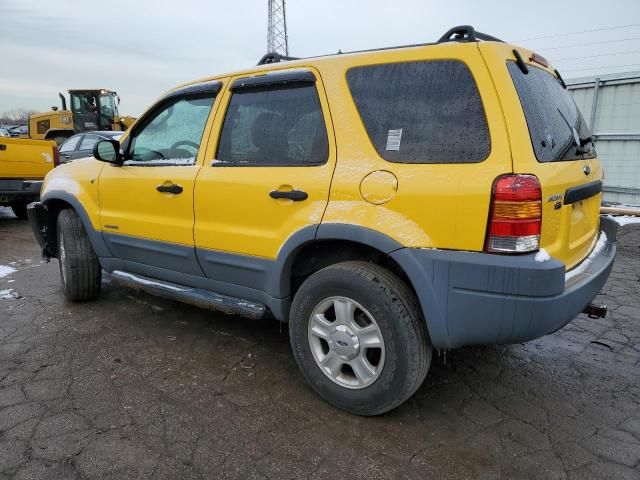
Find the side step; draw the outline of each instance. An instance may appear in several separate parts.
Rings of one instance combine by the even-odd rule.
[[[206,290],[183,286],[123,271],[116,270],[111,273],[111,278],[113,282],[138,290],[142,290],[152,295],[179,301],[207,309],[230,314],[235,314],[254,319],[260,319],[264,317],[267,310],[266,305],[219,294]]]

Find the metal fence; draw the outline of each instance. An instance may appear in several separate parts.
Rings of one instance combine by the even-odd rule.
[[[604,200],[608,201],[640,205],[640,71],[631,73],[617,74],[567,80],[568,87],[596,139],[596,149],[605,171],[605,183]]]

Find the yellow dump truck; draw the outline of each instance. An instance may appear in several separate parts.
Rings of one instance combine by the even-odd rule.
[[[28,123],[29,131],[28,138],[42,140],[53,140],[59,145],[73,134],[87,131],[106,130],[125,131],[136,119],[132,117],[122,116],[118,114],[119,97],[116,92],[106,89],[75,89],[69,90],[70,100],[70,109],[67,109],[66,97],[60,92],[61,109],[54,105],[51,111],[31,115]]]
[[[0,139],[0,206],[10,206],[17,217],[21,219],[27,219],[26,205],[39,199],[40,191],[45,175],[59,163],[59,156],[57,147],[54,141],[12,138],[4,138]]]

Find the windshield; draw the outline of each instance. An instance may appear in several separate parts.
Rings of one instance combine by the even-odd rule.
[[[524,75],[515,62],[509,61],[507,65],[520,99],[523,108],[535,154],[539,162],[565,161],[592,158],[596,156],[595,150],[589,130],[580,112],[568,91],[563,88],[557,78],[545,70],[529,65],[529,73]]]

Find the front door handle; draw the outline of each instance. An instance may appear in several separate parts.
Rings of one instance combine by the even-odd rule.
[[[287,191],[279,190],[274,190],[269,193],[271,198],[276,199],[284,198],[285,199],[289,199],[295,201],[302,201],[307,199],[309,195],[305,192],[300,190],[291,190]]]
[[[183,192],[183,188],[179,185],[175,184],[161,184],[156,187],[156,190],[162,193],[164,193],[179,194]]]

